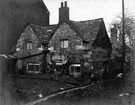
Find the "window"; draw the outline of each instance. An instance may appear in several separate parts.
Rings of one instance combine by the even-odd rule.
[[[71,72],[74,72],[74,66],[71,66]]]
[[[61,48],[68,48],[68,40],[61,40],[60,42]]]
[[[26,47],[29,51],[29,49],[32,49],[32,42],[28,42],[26,43]]]
[[[40,51],[44,50],[43,49],[42,43],[38,49]]]
[[[74,64],[70,66],[70,71],[71,73],[76,72],[81,72],[81,69],[80,64]]]
[[[76,72],[80,72],[80,67],[78,66],[74,69],[76,69]]]
[[[75,47],[77,50],[82,49],[83,49],[83,45],[82,42],[78,41],[78,44],[77,42]]]
[[[40,64],[38,63],[27,63],[27,68],[28,72],[39,73],[40,71]]]

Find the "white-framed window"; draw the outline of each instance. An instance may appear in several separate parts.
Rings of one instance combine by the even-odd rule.
[[[77,72],[81,72],[81,65],[79,64],[72,64],[70,67],[70,73]]]
[[[69,43],[68,40],[69,39],[64,39],[66,40],[60,40],[60,44],[61,48],[68,48]]]
[[[33,73],[40,73],[40,63],[34,62],[36,63],[30,62],[32,63],[27,63],[27,71]]]
[[[30,41],[28,42],[26,42],[26,49],[28,50],[32,49],[32,42]]]

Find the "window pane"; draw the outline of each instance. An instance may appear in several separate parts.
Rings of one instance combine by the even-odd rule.
[[[30,63],[32,64],[28,64],[28,70],[31,71],[39,71],[40,67],[40,65],[36,63]]]
[[[29,71],[33,71],[34,70],[34,66],[32,65],[28,65],[28,69]]]
[[[27,42],[26,45],[27,49],[32,49],[32,42]]]
[[[65,47],[64,46],[63,41],[61,41],[61,48]]]
[[[27,48],[28,50],[29,48],[29,43],[26,44]]]
[[[59,43],[61,44],[61,48],[68,48],[68,40],[63,40]]]
[[[39,71],[39,65],[35,65],[35,71]]]
[[[71,66],[71,72],[74,72],[74,68],[75,67]]]
[[[32,49],[32,43],[29,43],[30,49]]]
[[[68,40],[67,40],[65,41],[64,42],[64,48],[68,48]]]
[[[76,67],[76,72],[80,72],[80,67]]]

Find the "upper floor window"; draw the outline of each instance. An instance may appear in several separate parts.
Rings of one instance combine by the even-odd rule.
[[[65,40],[61,40],[60,42],[61,48],[68,48],[68,45],[69,43],[67,39]]]
[[[77,42],[75,47],[77,50],[82,49],[83,49],[83,43],[79,41],[78,40],[78,44]]]
[[[32,49],[32,42],[31,41],[26,43],[26,47],[28,50]]]

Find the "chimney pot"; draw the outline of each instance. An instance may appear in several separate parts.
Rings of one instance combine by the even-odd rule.
[[[67,7],[67,1],[65,1],[65,7]]]
[[[63,2],[61,2],[61,7],[63,7]]]
[[[115,23],[113,28],[111,28],[111,38],[113,41],[117,41],[117,28]]]

